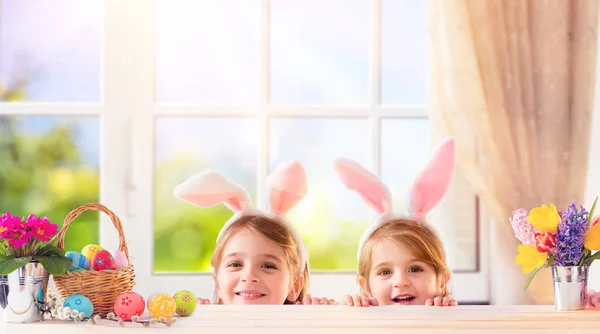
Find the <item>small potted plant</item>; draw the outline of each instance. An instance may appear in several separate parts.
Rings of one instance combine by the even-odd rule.
[[[33,322],[43,320],[44,303],[47,286],[47,273],[53,275],[61,275],[67,272],[72,264],[72,259],[65,257],[65,251],[53,245],[58,226],[49,222],[46,217],[41,218],[31,214],[25,220],[8,212],[0,217],[0,304],[5,322]]]
[[[555,309],[560,310],[578,310],[586,308],[587,298],[587,287],[589,268],[593,261],[600,258],[600,226],[598,217],[594,218],[594,213],[597,197],[589,213],[583,206],[577,206],[575,202],[563,211],[558,211],[554,204],[539,206],[528,211],[522,208],[514,211],[510,220],[515,236],[522,244],[518,246],[518,254],[515,259],[515,264],[520,265],[524,274],[529,274],[523,290],[524,294],[535,275],[541,268],[551,267],[555,300]]]

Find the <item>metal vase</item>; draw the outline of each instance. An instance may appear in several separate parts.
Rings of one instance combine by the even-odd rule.
[[[569,310],[582,310],[586,308],[587,300],[587,286],[589,270],[589,266],[567,266],[563,267],[559,266],[551,266],[554,290],[555,304],[555,308],[560,311]]]
[[[32,261],[24,266],[17,269],[6,276],[0,276],[0,306],[3,321],[7,323],[25,323],[38,322],[43,320],[44,312],[43,313],[47,287],[47,280],[43,266],[38,261]]]

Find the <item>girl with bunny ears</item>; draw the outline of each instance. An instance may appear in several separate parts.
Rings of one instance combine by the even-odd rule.
[[[447,139],[435,150],[431,159],[415,180],[411,191],[409,216],[395,215],[392,210],[392,200],[388,188],[374,175],[355,162],[345,159],[337,159],[334,166],[337,173],[346,187],[357,192],[365,202],[379,214],[378,219],[369,226],[360,239],[358,250],[358,282],[364,295],[347,295],[341,303],[352,306],[387,305],[431,305],[442,306],[457,305],[456,301],[450,298],[447,287],[451,274],[446,262],[446,253],[437,232],[424,220],[427,214],[445,195],[453,177],[455,168],[455,146],[453,139]]]
[[[283,216],[303,198],[307,192],[306,175],[301,163],[293,162],[277,169],[269,178],[269,213],[254,208],[247,191],[233,181],[214,171],[206,171],[196,175],[175,188],[174,195],[178,198],[200,207],[210,207],[223,203],[236,214],[227,221],[217,237],[216,247],[211,260],[215,285],[214,304],[333,304],[333,300],[313,298],[308,295],[309,281],[309,269],[307,249],[297,229]],[[205,303],[203,299],[199,303]]]

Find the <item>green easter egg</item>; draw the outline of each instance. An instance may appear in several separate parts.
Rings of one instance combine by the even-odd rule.
[[[176,303],[176,313],[181,316],[186,316],[190,315],[195,311],[197,302],[194,294],[189,291],[185,290],[179,290],[173,297]]]

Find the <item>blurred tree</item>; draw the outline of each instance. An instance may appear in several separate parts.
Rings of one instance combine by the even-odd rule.
[[[179,158],[157,164],[154,194],[155,201],[154,220],[154,272],[187,272],[210,271],[210,259],[214,249],[217,236],[224,223],[233,215],[231,211],[222,205],[208,209],[201,209],[188,204],[176,198],[172,194],[175,186],[194,172],[202,169],[203,163],[184,158]],[[253,192],[249,193],[254,196]]]
[[[0,116],[0,212],[10,211],[11,213],[25,217],[30,214],[48,217],[50,221],[62,227],[63,220],[69,211],[83,204],[99,201],[99,175],[97,170],[84,166],[73,138],[73,130],[76,122],[61,124],[42,134],[19,131],[18,125],[23,116]],[[87,243],[99,243],[98,212],[85,212],[69,228],[65,241],[65,250],[80,251]],[[0,88],[0,101],[20,101],[25,99],[23,83],[19,82],[13,89]]]
[[[223,205],[207,209],[195,207],[175,198],[172,194],[175,186],[197,171],[205,169],[207,164],[182,157],[158,163],[157,166],[154,193],[154,272],[211,272],[210,259],[213,253],[217,236],[224,223],[234,214]],[[356,261],[357,243],[366,226],[366,222],[344,221],[335,226],[331,220],[331,214],[327,208],[333,199],[322,196],[317,199],[324,204],[319,206],[324,209],[317,212],[312,219],[307,219],[297,226],[309,249],[311,270],[356,270]],[[248,189],[254,203],[255,191]],[[244,184],[254,183],[235,180]]]

